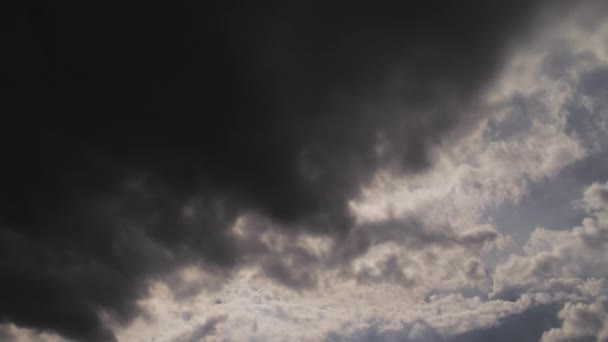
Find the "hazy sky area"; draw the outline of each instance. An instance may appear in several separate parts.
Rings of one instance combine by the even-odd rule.
[[[608,341],[608,2],[602,1],[500,0],[368,2],[288,1],[250,2],[216,1],[140,2],[27,0],[11,2],[1,10],[4,85],[0,142],[0,341],[182,342],[211,341],[509,342]]]

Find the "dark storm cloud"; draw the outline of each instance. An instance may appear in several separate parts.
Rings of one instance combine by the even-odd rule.
[[[56,332],[76,340],[103,341],[115,339],[98,315],[106,313],[125,325],[138,311],[136,300],[146,294],[146,282],[190,261],[227,271],[240,263],[238,245],[226,230],[242,212],[255,212],[283,226],[315,232],[345,233],[353,223],[346,204],[378,168],[390,165],[406,172],[423,170],[430,163],[429,148],[466,118],[462,114],[497,68],[509,44],[534,12],[531,1],[424,2],[369,6],[351,3],[346,6],[307,1],[296,5],[268,4],[261,6],[198,2],[176,4],[42,1],[22,1],[2,11],[2,23],[7,26],[5,78],[9,83],[1,134],[0,321]],[[266,267],[280,277],[284,264],[271,263]],[[301,281],[284,276],[284,283]]]

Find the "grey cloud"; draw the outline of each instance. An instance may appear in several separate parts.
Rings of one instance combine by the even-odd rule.
[[[538,82],[547,79],[569,91],[566,101],[556,108],[546,107],[550,86],[531,96],[516,95],[509,105],[512,109],[507,119],[505,129],[501,124],[491,121],[493,139],[508,138],[514,134],[525,134],[531,122],[545,112],[557,112],[566,119],[564,132],[586,150],[587,155],[585,159],[575,161],[561,169],[559,173],[527,184],[528,193],[517,203],[504,203],[498,208],[490,208],[487,212],[500,227],[508,227],[516,240],[524,242],[530,230],[537,226],[546,226],[558,229],[567,229],[578,223],[582,218],[581,214],[570,207],[569,203],[578,193],[582,187],[594,181],[604,180],[608,167],[605,156],[608,142],[605,132],[607,127],[607,98],[602,84],[606,82],[605,61],[597,53],[603,49],[603,43],[591,44],[591,37],[599,32],[601,26],[604,22],[602,12],[606,5],[591,1],[586,3],[587,7],[572,20],[574,27],[564,26],[564,32],[559,32],[543,47],[541,67],[537,74]],[[580,38],[570,42],[568,36],[573,31],[582,30]],[[539,41],[538,45],[543,45],[547,41]]]
[[[558,305],[554,304],[546,304],[544,305],[538,305],[528,309],[521,313],[511,315],[496,322],[490,327],[473,329],[467,332],[448,338],[447,342],[484,342],[488,341],[503,342],[510,342],[514,341],[527,342],[538,342],[545,331],[559,325],[559,321],[556,314],[559,309]]]
[[[137,301],[148,294],[150,280],[171,280],[171,273],[189,264],[199,265],[217,276],[219,284],[241,266],[261,263],[270,276],[293,287],[314,282],[311,271],[317,263],[293,247],[276,252],[255,238],[237,238],[230,230],[240,216],[253,212],[267,219],[286,234],[323,234],[335,240],[336,254],[327,264],[361,255],[371,245],[394,239],[408,248],[424,245],[476,247],[499,237],[491,228],[462,235],[422,229],[400,233],[382,226],[372,235],[356,233],[348,204],[382,167],[402,173],[422,172],[432,164],[432,151],[447,135],[479,118],[466,114],[509,55],[509,45],[534,26],[537,1],[475,1],[467,6],[441,1],[376,5],[307,3],[298,4],[274,3],[267,7],[199,2],[167,6],[149,2],[141,6],[104,2],[31,1],[12,5],[1,14],[10,27],[9,64],[4,64],[10,84],[5,111],[12,117],[2,127],[0,188],[0,319],[21,326],[58,332],[67,337],[90,341],[113,341],[115,335],[100,317],[104,313],[124,326],[141,312]],[[185,296],[195,291],[187,284],[181,288],[177,279],[175,288]]]
[[[0,324],[0,341],[7,342],[80,342],[78,341],[72,340],[61,337],[55,334],[49,333],[34,329],[28,329],[20,328],[12,324]]]
[[[608,67],[604,66],[601,66],[594,69],[590,70],[586,72],[581,75],[580,83],[579,87],[582,95],[588,96],[596,98],[606,99],[608,96]]]
[[[600,210],[604,210],[608,209],[608,184],[594,183],[584,191],[583,198],[573,203],[581,207],[589,212],[594,212]]]
[[[540,340],[544,333],[550,329],[558,327],[560,323],[557,313],[560,307],[557,303],[530,306],[521,312],[502,317],[498,314],[488,326],[473,326],[463,333],[443,335],[435,328],[421,320],[398,324],[398,329],[392,325],[387,325],[387,322],[380,320],[372,320],[354,327],[349,324],[344,326],[344,332],[331,332],[327,334],[326,341],[337,341],[383,342],[398,341],[425,342],[484,342],[488,341],[507,342],[513,341],[536,342]]]
[[[327,334],[326,339],[329,342],[353,341],[360,342],[396,342],[400,341],[407,342],[442,342],[446,341],[438,332],[424,321],[419,321],[402,323],[399,328],[383,328],[385,322],[379,321],[371,321],[364,324],[360,327],[356,327],[352,332],[347,333],[331,332]]]
[[[297,264],[287,265],[284,261],[279,259],[270,258],[262,264],[262,269],[266,275],[284,285],[294,289],[304,289],[316,286],[317,279],[314,271],[316,267],[304,264]]]
[[[561,233],[554,233],[544,230],[536,230],[531,239],[534,244],[544,240],[550,242],[548,248],[529,255],[512,257],[505,263],[499,266],[494,275],[494,286],[493,295],[500,297],[511,290],[541,288],[545,285],[547,280],[572,277],[585,279],[591,277],[604,277],[608,275],[608,271],[605,267],[606,261],[605,249],[608,243],[606,227],[591,219],[586,219],[581,227],[577,227],[572,231]]]
[[[365,267],[356,273],[356,278],[357,282],[365,284],[376,284],[386,282],[395,284],[406,287],[410,287],[415,285],[416,281],[404,274],[402,266],[398,257],[394,255],[388,257],[384,260],[377,263],[375,268],[380,271],[376,273],[374,269],[370,269],[369,267]]]
[[[608,138],[604,135],[608,125],[608,93],[602,91],[608,83],[608,67],[602,62],[598,61],[594,67],[579,72],[579,82],[575,83],[576,87],[576,91],[573,95],[573,99],[565,109],[568,111],[567,129],[569,133],[581,141],[588,148],[594,152],[602,151],[605,146],[608,145]]]
[[[477,249],[481,248],[486,244],[494,241],[502,236],[492,225],[481,225],[459,232],[455,228],[448,225],[442,225],[432,226],[414,217],[399,220],[390,220],[361,227],[361,235],[367,236],[367,240],[373,245],[385,243],[395,243],[411,249],[422,249],[429,246],[454,247],[460,247],[470,249]],[[354,244],[364,251],[369,247],[369,244],[361,243]],[[353,239],[361,239],[360,236],[354,235]]]
[[[400,341],[417,342],[484,342],[488,341],[507,342],[515,341],[528,342],[535,342],[539,341],[544,332],[559,325],[557,314],[560,305],[554,304],[542,304],[529,308],[520,313],[516,313],[503,318],[498,318],[490,326],[480,327],[472,327],[466,332],[449,336],[444,336],[431,326],[423,321],[417,321],[402,323],[400,328],[385,328],[386,321],[371,321],[353,329],[349,333],[330,332],[327,336],[327,341],[394,342]]]
[[[588,308],[588,303],[576,302],[593,300],[597,294],[586,293],[583,288],[591,276],[605,276],[603,252],[605,245],[603,222],[596,217],[588,217],[581,226],[561,232],[538,229],[527,246],[525,255],[513,257],[499,268],[494,277],[494,303],[501,303],[503,298],[518,304],[533,297],[533,304],[525,303],[519,309],[508,312],[492,312],[489,326],[469,326],[467,332],[446,339],[458,341],[516,340],[536,342],[545,331],[560,325],[556,313],[564,302],[570,303],[565,307],[579,307],[581,312],[594,311],[593,314],[584,313],[571,316],[594,317],[604,315]],[[415,220],[390,220],[384,223],[355,228],[334,242],[332,252],[322,258],[302,259],[291,266],[287,261],[291,253],[299,254],[294,246],[273,252],[254,238],[250,240],[252,246],[257,245],[261,254],[273,255],[266,264],[267,274],[285,284],[297,288],[302,284],[307,288],[316,281],[318,266],[327,262],[330,267],[348,265],[350,261],[364,255],[372,247],[392,242],[414,252],[429,247],[475,249],[501,238],[502,234],[490,226],[467,232],[456,232],[447,227],[430,227]],[[535,185],[539,187],[557,185],[554,191],[538,191],[518,204],[520,210],[536,211],[538,215],[551,215],[560,224],[559,229],[573,227],[569,222],[582,212],[576,212],[562,221],[563,216],[554,214],[553,198],[545,198],[547,205],[528,205],[540,201],[538,196],[561,197],[559,204],[564,208],[574,211],[570,203],[574,189],[578,191],[583,183],[603,177],[605,153],[601,152],[579,162],[575,162],[552,179],[554,170],[559,171],[570,159],[562,154],[556,154],[549,169],[533,174],[533,181],[523,176],[526,186]],[[578,93],[572,94],[574,100],[561,110],[567,111],[566,134],[589,149],[598,141],[595,133],[602,133],[597,111],[586,108],[584,114],[580,95],[593,95],[600,106],[602,94],[589,90],[585,84],[602,84],[584,73]],[[510,121],[491,124],[491,139],[516,141],[536,132],[523,129],[533,122],[532,116],[544,108],[545,92],[537,92],[527,98],[519,94],[504,105],[513,107],[514,115],[509,115]],[[403,331],[371,322],[352,331],[332,333],[328,336],[337,340],[386,341],[412,339],[410,323],[404,324]],[[401,268],[407,260],[392,256],[378,262],[373,268],[363,268],[358,274],[348,273],[347,277],[354,277],[362,284],[390,282],[408,285]],[[577,71],[571,63],[597,63],[589,54],[573,56],[564,53],[563,57],[550,54],[555,60],[545,60],[545,75],[575,82],[577,78],[567,79]],[[576,202],[591,213],[603,210],[605,203],[604,184],[597,184],[586,190],[583,200]],[[463,274],[473,281],[480,281],[491,274],[478,259],[464,259]],[[577,319],[563,313],[564,328],[548,331],[545,336],[582,336],[570,327]],[[431,327],[423,323],[414,323],[433,333],[420,334],[429,341],[442,337]],[[523,230],[529,230],[538,221],[525,219]],[[513,167],[519,167],[519,156],[514,154]],[[577,329],[590,330],[587,326],[579,322]],[[564,179],[569,177],[577,178],[569,185]],[[558,129],[564,115],[556,119]],[[598,324],[591,335],[598,336]],[[546,117],[536,115],[534,119],[544,120]],[[460,318],[464,327],[469,320]],[[563,183],[569,189],[559,188]],[[537,305],[536,301],[549,304]],[[502,228],[509,225],[497,224]],[[576,217],[576,224],[582,221]]]
[[[477,255],[485,248],[489,247],[506,237],[490,225],[482,225],[460,232],[450,225],[432,226],[412,217],[399,220],[393,220],[360,226],[355,229],[342,241],[326,255],[319,260],[325,269],[338,269],[341,277],[345,279],[356,279],[360,284],[387,283],[395,284],[406,287],[414,287],[419,281],[418,277],[406,274],[404,270],[409,266],[413,266],[415,270],[433,273],[428,267],[438,267],[438,265],[429,266],[418,263],[409,264],[408,255],[436,249],[440,256],[454,252],[463,258],[460,271],[468,284],[463,286],[480,286],[487,287],[489,279],[485,270],[478,260],[470,259],[470,255]],[[385,259],[377,261],[375,266],[366,266],[356,271],[352,268],[354,260],[362,260],[372,248],[385,245],[395,246],[403,250],[404,255],[389,255]]]
[[[205,341],[205,338],[214,335],[216,331],[217,326],[226,320],[228,316],[215,316],[207,319],[204,323],[200,324],[193,329],[192,332],[183,335],[173,340],[173,342],[201,342]]]
[[[567,303],[559,313],[559,317],[562,321],[562,326],[546,331],[542,336],[542,342],[567,342],[565,341],[578,342],[594,341],[603,342],[608,341],[608,297],[601,297],[596,299],[591,303]]]
[[[15,340],[15,337],[12,331],[10,331],[10,327],[7,325],[0,325],[0,340],[4,341],[8,341]]]
[[[363,256],[373,247],[388,244],[395,244],[413,252],[435,247],[475,252],[505,237],[490,225],[482,225],[460,232],[449,226],[433,227],[413,217],[356,227],[341,240],[327,240],[331,247],[319,254],[315,254],[306,248],[298,244],[298,238],[303,237],[300,233],[288,234],[257,217],[250,217],[242,221],[244,232],[235,240],[244,264],[259,264],[265,276],[291,288],[301,290],[313,289],[318,285],[319,275],[327,271],[338,270],[345,277],[368,283],[372,281],[398,283],[404,286],[413,286],[414,280],[404,274],[399,265],[408,261],[395,255],[377,264],[380,273],[365,269],[355,274],[349,269],[354,260]],[[479,273],[482,269],[476,268],[475,273]],[[262,241],[261,236],[266,236],[266,241]],[[268,239],[277,241],[272,243]],[[180,282],[171,282],[177,285]]]
[[[465,275],[470,279],[477,282],[484,281],[488,279],[488,271],[484,267],[480,261],[475,259],[471,259],[467,261],[465,271]]]
[[[494,275],[494,285],[493,296],[502,297],[533,290],[540,290],[551,284],[564,282],[571,278],[584,280],[594,277],[604,278],[608,275],[606,249],[608,245],[608,223],[605,216],[608,206],[603,194],[606,190],[605,185],[594,183],[584,190],[583,198],[575,202],[580,206],[589,211],[591,216],[584,219],[581,225],[566,231],[553,231],[538,227],[532,234],[524,247],[526,254],[512,257],[504,263],[498,266]]]

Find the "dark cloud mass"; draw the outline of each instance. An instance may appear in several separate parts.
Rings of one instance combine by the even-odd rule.
[[[242,262],[242,251],[227,230],[240,214],[253,212],[286,229],[306,230],[314,233],[345,234],[353,224],[346,204],[380,167],[392,167],[404,172],[422,171],[431,161],[430,149],[447,133],[471,118],[462,114],[497,69],[509,46],[527,26],[536,6],[532,1],[433,1],[382,3],[371,7],[356,3],[291,2],[262,4],[227,2],[80,2],[29,0],[5,5],[1,21],[5,28],[3,78],[8,82],[1,133],[0,210],[0,321],[53,332],[80,341],[114,341],[110,328],[100,318],[102,314],[126,325],[138,312],[136,301],[147,293],[147,281],[164,275],[179,266],[193,261],[225,273]],[[266,267],[280,273],[283,264],[276,262]],[[300,281],[286,276],[284,283]]]

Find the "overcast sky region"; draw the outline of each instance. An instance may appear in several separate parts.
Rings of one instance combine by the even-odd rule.
[[[21,0],[1,5],[3,92],[0,138],[0,341],[33,342],[359,341],[364,342],[533,342],[608,341],[608,2],[600,0],[357,1],[190,1],[158,2]]]

